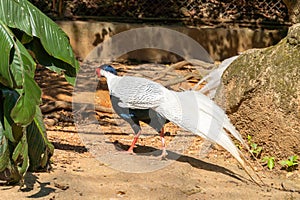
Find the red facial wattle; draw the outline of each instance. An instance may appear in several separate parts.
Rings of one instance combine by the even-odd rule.
[[[96,73],[99,79],[101,76],[101,72],[100,74],[101,69],[99,68],[97,68],[96,71]]]

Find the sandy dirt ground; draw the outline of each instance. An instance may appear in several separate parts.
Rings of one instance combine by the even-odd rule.
[[[56,148],[52,161],[52,169],[50,172],[36,173],[28,173],[25,178],[25,187],[21,189],[17,186],[3,186],[0,191],[1,199],[115,199],[226,199],[300,199],[299,189],[300,189],[300,175],[298,171],[291,173],[287,173],[281,172],[277,173],[264,171],[264,175],[259,172],[267,186],[260,187],[251,181],[247,175],[242,169],[238,167],[237,162],[225,152],[221,150],[213,150],[208,154],[206,158],[202,158],[192,153],[183,155],[177,160],[161,169],[145,173],[129,173],[114,169],[92,156],[82,145],[77,133],[70,131],[49,131],[49,138],[54,143]],[[145,148],[145,146],[137,146],[137,149],[141,148]],[[156,162],[168,162],[156,159]],[[122,137],[131,139],[131,136]],[[134,157],[139,155],[126,155]]]

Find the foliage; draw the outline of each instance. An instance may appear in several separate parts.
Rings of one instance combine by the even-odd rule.
[[[70,83],[74,84],[76,73],[79,67],[78,63],[75,58],[67,36],[57,25],[30,3],[25,0],[2,0],[0,3],[2,10],[0,13],[0,45],[2,49],[0,56],[0,142],[0,179],[10,182],[17,182],[21,180],[28,169],[32,170],[45,169],[49,166],[49,160],[53,152],[53,145],[46,139],[46,131],[39,106],[41,102],[41,91],[34,79],[36,66],[37,63],[59,73],[64,73],[65,77]]]
[[[290,156],[289,159],[285,160],[283,160],[279,161],[279,163],[282,167],[288,171],[292,171],[295,170],[298,165],[298,156],[296,155],[292,156]]]
[[[275,157],[269,157],[267,156],[263,158],[262,161],[263,162],[267,162],[267,165],[270,170],[272,170],[274,168],[275,164]]]
[[[247,137],[248,143],[249,144],[251,149],[250,150],[251,154],[252,152],[253,154],[256,158],[260,157],[262,151],[262,147],[257,144],[252,141],[252,136],[248,135]]]

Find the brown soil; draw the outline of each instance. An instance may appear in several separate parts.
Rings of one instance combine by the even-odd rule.
[[[0,188],[1,199],[25,199],[29,198],[46,199],[194,199],[293,199],[300,199],[300,174],[298,170],[289,173],[283,170],[268,171],[266,168],[262,169],[255,164],[261,177],[267,186],[260,187],[251,181],[245,172],[239,167],[237,163],[228,153],[218,146],[214,146],[205,154],[201,154],[206,143],[200,138],[189,133],[185,133],[190,139],[190,146],[181,153],[169,152],[169,156],[176,154],[181,158],[172,161],[169,165],[161,169],[146,173],[127,173],[114,169],[102,160],[97,159],[90,153],[81,139],[74,124],[61,117],[54,124],[47,127],[48,139],[56,146],[52,160],[52,170],[48,173],[33,172],[27,174],[25,178],[25,186],[20,192],[18,187],[4,186]],[[47,71],[39,71],[38,81],[43,90],[43,101],[63,100],[71,102],[72,87],[67,84],[61,77]],[[114,125],[118,120],[113,121],[114,114],[95,112],[95,116],[99,121],[107,141],[114,145],[118,145],[126,149],[130,144],[133,137],[129,128],[127,134],[118,134],[117,129]],[[160,140],[157,134],[143,126],[143,130],[150,134],[145,134],[138,142],[135,152],[146,152],[160,149]],[[142,157],[147,162],[152,158],[154,163],[167,162],[156,159],[156,156],[122,155],[116,149],[115,153],[123,160],[117,161],[123,165],[135,163],[128,163],[133,158]],[[96,102],[104,106],[110,106],[107,91],[97,90]],[[173,140],[174,134],[180,132],[179,128],[171,124],[166,127],[166,131],[171,132],[166,137],[167,145]],[[45,120],[51,116],[63,116],[67,118],[73,115],[70,110],[59,110],[45,115]],[[44,79],[49,76],[49,83]]]
[[[297,127],[297,121],[292,114],[285,114],[279,109],[275,107],[273,103],[272,94],[267,95],[258,92],[256,96],[248,100],[245,100],[240,107],[238,112],[231,115],[232,122],[234,122],[236,128],[240,130],[241,134],[245,136],[252,135],[252,141],[264,148],[260,157],[271,156],[275,157],[277,161],[286,159],[293,155],[300,155],[299,144],[299,127]],[[277,165],[276,168],[280,169],[281,165]]]

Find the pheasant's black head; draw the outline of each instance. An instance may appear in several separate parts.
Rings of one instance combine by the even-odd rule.
[[[105,64],[103,65],[102,65],[99,67],[100,69],[111,73],[115,75],[117,75],[117,72],[111,65]]]
[[[99,78],[102,76],[101,71],[101,70],[109,72],[115,75],[117,75],[117,71],[111,66],[107,64],[104,64],[102,65],[97,68],[96,69],[96,73]]]

